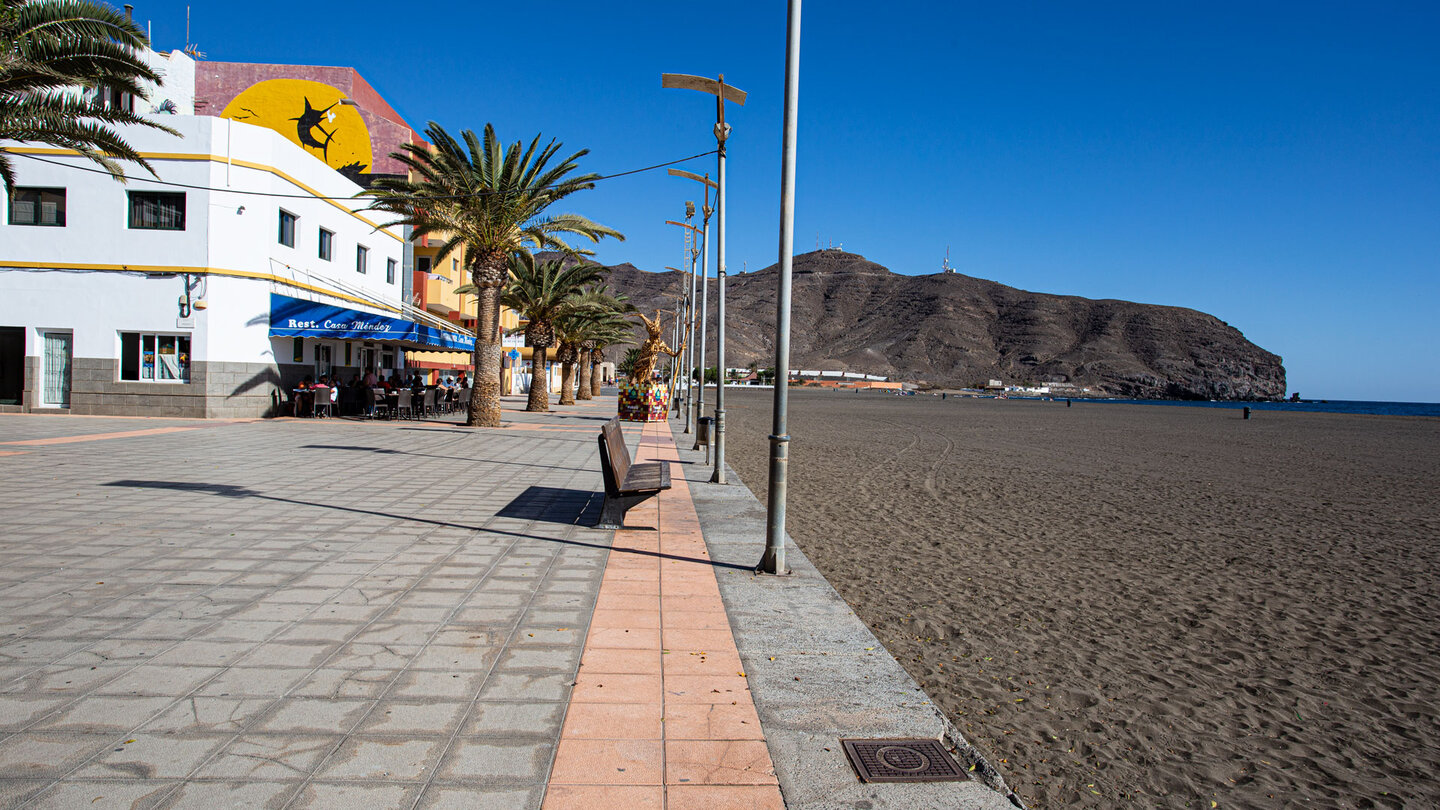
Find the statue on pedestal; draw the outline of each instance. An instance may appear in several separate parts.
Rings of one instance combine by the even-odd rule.
[[[664,421],[668,412],[668,393],[655,383],[652,378],[658,357],[662,352],[676,359],[683,350],[671,350],[662,338],[661,310],[657,310],[655,320],[648,319],[642,314],[636,313],[646,328],[647,337],[640,347],[627,385],[621,387],[618,407],[620,419],[628,421]]]

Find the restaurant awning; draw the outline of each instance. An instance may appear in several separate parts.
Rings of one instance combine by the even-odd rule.
[[[408,320],[338,307],[271,293],[270,333],[272,337],[306,337],[345,340],[359,340],[388,343],[411,349],[436,349],[456,351],[474,351],[473,337]]]

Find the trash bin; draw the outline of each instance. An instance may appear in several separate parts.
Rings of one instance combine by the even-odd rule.
[[[708,448],[711,444],[712,429],[714,422],[714,417],[701,417],[698,421],[698,430],[696,442],[697,445],[704,445]]]

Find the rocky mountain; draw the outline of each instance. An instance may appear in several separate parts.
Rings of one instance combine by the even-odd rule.
[[[1208,314],[1183,308],[1028,292],[963,274],[901,275],[855,254],[823,249],[795,257],[792,296],[791,368],[858,372],[947,386],[974,386],[993,378],[1012,383],[1068,382],[1111,395],[1140,398],[1221,399],[1267,399],[1283,397],[1287,387],[1281,358],[1249,342],[1238,330]],[[729,276],[727,283],[727,366],[773,365],[777,265],[761,271]],[[624,263],[609,268],[608,283],[643,310],[672,312],[685,276],[676,272],[650,273]],[[716,293],[712,279],[710,333],[713,346]]]

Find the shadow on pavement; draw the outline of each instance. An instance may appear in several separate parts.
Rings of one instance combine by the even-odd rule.
[[[380,454],[404,455],[481,464],[501,464],[576,472],[586,472],[583,468],[562,467],[558,466],[534,464],[526,462],[508,461],[482,458],[478,459],[455,457],[386,448],[352,445],[307,444],[299,446],[300,449],[339,450],[357,452],[368,452]]]
[[[269,495],[243,486],[194,482],[154,481],[126,479],[109,482],[101,486],[126,487],[200,493],[233,498],[251,498],[296,505],[347,512],[442,527],[462,529],[491,534],[596,549],[606,549],[616,552],[701,564],[719,568],[753,571],[753,567],[720,562],[712,560],[604,544],[528,534],[412,516],[333,504],[317,503]],[[570,523],[581,528],[591,527]]]
[[[598,519],[603,499],[602,493],[588,491],[538,486],[530,486],[497,513],[497,517],[525,520],[589,526],[594,524]]]

